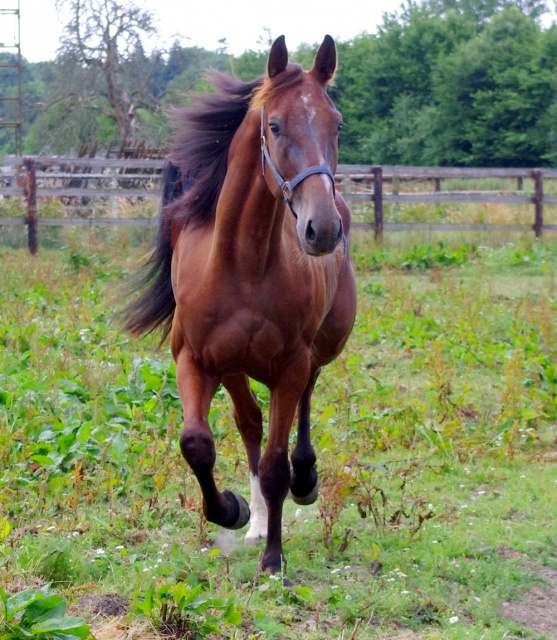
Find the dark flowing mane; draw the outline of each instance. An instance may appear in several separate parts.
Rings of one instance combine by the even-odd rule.
[[[177,135],[176,140],[170,150],[161,180],[162,186],[162,198],[161,217],[156,245],[147,262],[131,284],[131,290],[140,292],[138,296],[120,312],[126,330],[135,335],[139,335],[150,332],[160,327],[162,331],[162,343],[170,330],[176,304],[171,281],[172,248],[171,233],[175,223],[179,229],[191,220],[201,224],[212,219],[226,173],[228,151],[233,137],[250,107],[253,91],[263,83],[262,77],[247,84],[217,71],[209,71],[206,76],[215,93],[193,94],[191,106],[174,110],[172,114]]]
[[[227,170],[227,156],[233,137],[248,111],[253,93],[263,82],[263,77],[250,82],[243,82],[217,71],[213,70],[208,72],[206,77],[215,92],[194,94],[190,106],[173,110],[172,117],[177,137],[168,155],[169,162],[177,168],[182,178],[182,192],[176,200],[166,202],[165,218],[169,221],[185,222],[191,220],[201,223],[212,219]]]

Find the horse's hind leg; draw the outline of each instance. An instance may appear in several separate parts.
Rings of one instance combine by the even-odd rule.
[[[204,511],[206,519],[227,528],[236,529],[243,527],[249,521],[249,507],[243,498],[229,490],[219,491],[216,485],[213,473],[216,456],[215,446],[207,418],[211,401],[219,385],[219,379],[201,370],[187,351],[183,348],[177,355],[177,384],[184,411],[184,425],[180,438],[180,447],[184,457],[192,469],[199,483],[204,499]]]
[[[298,433],[296,445],[291,455],[292,471],[292,477],[290,487],[290,493],[292,498],[297,504],[306,505],[314,503],[318,496],[318,475],[315,467],[316,456],[310,440],[310,417],[311,397],[320,369],[316,369],[312,373],[300,400],[298,410]]]
[[[250,476],[251,497],[250,502],[250,526],[245,538],[247,544],[254,544],[267,537],[267,509],[265,501],[261,492],[258,467],[260,456],[262,436],[262,412],[249,385],[249,381],[246,375],[236,375],[223,378],[223,384],[229,393],[234,405],[234,418],[244,444],[247,454]]]

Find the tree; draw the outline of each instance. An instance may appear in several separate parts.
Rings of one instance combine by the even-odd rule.
[[[546,0],[428,0],[427,5],[435,15],[445,16],[449,13],[454,12],[458,13],[472,20],[476,25],[480,31],[493,15],[509,7],[513,6],[517,8],[525,15],[537,20],[548,12],[548,6]]]
[[[509,7],[495,14],[478,37],[466,43],[439,64],[434,91],[437,104],[437,133],[444,164],[466,164],[476,166],[533,166],[539,164],[548,153],[548,131],[542,123],[549,124],[548,107],[554,103],[556,96],[555,77],[557,62],[545,42],[554,32],[543,32],[538,24],[515,7]]]
[[[152,85],[154,73],[161,62],[162,51],[156,50],[146,54],[143,40],[157,35],[153,14],[140,8],[133,1],[119,0],[57,0],[57,8],[69,11],[70,19],[65,27],[58,58],[64,73],[66,90],[63,96],[68,106],[81,111],[89,109],[99,111],[112,121],[122,144],[133,140],[138,126],[137,113],[140,108],[152,109],[157,106]],[[67,82],[68,74],[73,81],[71,85]]]
[[[433,15],[427,7],[410,3],[401,14],[385,15],[383,24],[376,35],[363,35],[348,43],[339,45],[339,67],[333,89],[333,98],[343,114],[346,126],[341,135],[340,153],[343,162],[402,162],[397,149],[399,132],[393,125],[394,110],[407,122],[416,115],[408,112],[409,105],[414,112],[432,103],[432,79],[439,59],[448,55],[464,42],[475,36],[476,32],[471,22],[458,14],[452,13],[446,18]],[[412,99],[401,100],[405,96]]]

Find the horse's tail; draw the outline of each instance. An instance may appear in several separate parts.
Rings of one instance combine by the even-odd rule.
[[[170,331],[176,303],[171,283],[172,246],[170,240],[170,230],[164,215],[164,207],[179,197],[183,192],[182,177],[178,168],[168,161],[164,167],[161,180],[162,186],[162,208],[156,244],[148,260],[139,274],[132,284],[135,291],[140,291],[139,296],[122,310],[120,315],[124,318],[124,328],[132,334],[138,336],[149,333],[158,328],[163,330],[162,343]]]

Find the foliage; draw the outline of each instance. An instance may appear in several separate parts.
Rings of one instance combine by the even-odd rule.
[[[409,271],[422,271],[442,266],[463,265],[474,261],[478,254],[477,245],[466,243],[453,245],[448,247],[443,241],[439,241],[436,246],[429,243],[416,245],[408,249],[400,250],[381,250],[373,252],[366,251],[360,252],[357,243],[354,249],[354,259],[356,267],[368,271],[379,271],[387,267]]]
[[[344,161],[418,165],[534,166],[554,156],[553,132],[547,137],[547,127],[552,132],[554,128],[550,116],[555,98],[555,57],[547,54],[555,48],[555,27],[544,30],[532,15],[539,15],[539,6],[528,15],[513,3],[506,3],[481,18],[474,9],[465,10],[465,3],[451,4],[436,8],[433,2],[420,5],[411,4],[398,14],[387,16],[377,36],[362,36],[340,47],[341,65],[334,94],[347,123],[342,152]]]
[[[546,57],[546,47],[554,36],[552,30],[543,33],[535,22],[523,15],[513,6],[494,17],[478,37],[466,43],[440,63],[434,93],[438,106],[437,112],[438,138],[445,163],[493,166],[534,165],[543,163],[542,157],[549,152],[546,134],[540,127],[540,114],[544,114],[554,98],[553,79],[555,75],[554,61]]]
[[[49,586],[46,585],[40,589],[31,589],[8,596],[4,590],[0,588],[0,637],[4,640],[22,640],[31,638],[37,640],[85,640],[92,638],[91,631],[82,618],[66,616],[66,602],[62,597],[53,593]]]
[[[163,635],[178,638],[190,638],[194,640],[200,640],[212,633],[223,635],[223,630],[227,627],[240,625],[242,619],[240,611],[232,595],[228,599],[208,597],[203,585],[195,576],[190,580],[193,584],[181,582],[173,583],[167,583],[156,589],[152,586],[142,595],[135,592],[132,605],[136,610],[150,617],[155,627],[159,629]]]
[[[339,47],[340,65],[332,95],[346,121],[346,131],[343,130],[341,151],[343,162],[421,164],[414,154],[401,156],[398,140],[401,134],[396,118],[414,118],[417,112],[431,103],[431,86],[434,79],[437,62],[453,51],[458,44],[474,36],[474,29],[464,17],[451,13],[445,18],[433,16],[426,6],[412,4],[400,15],[386,16],[376,36],[363,35]],[[393,113],[396,103],[402,100],[412,102],[412,116]]]

